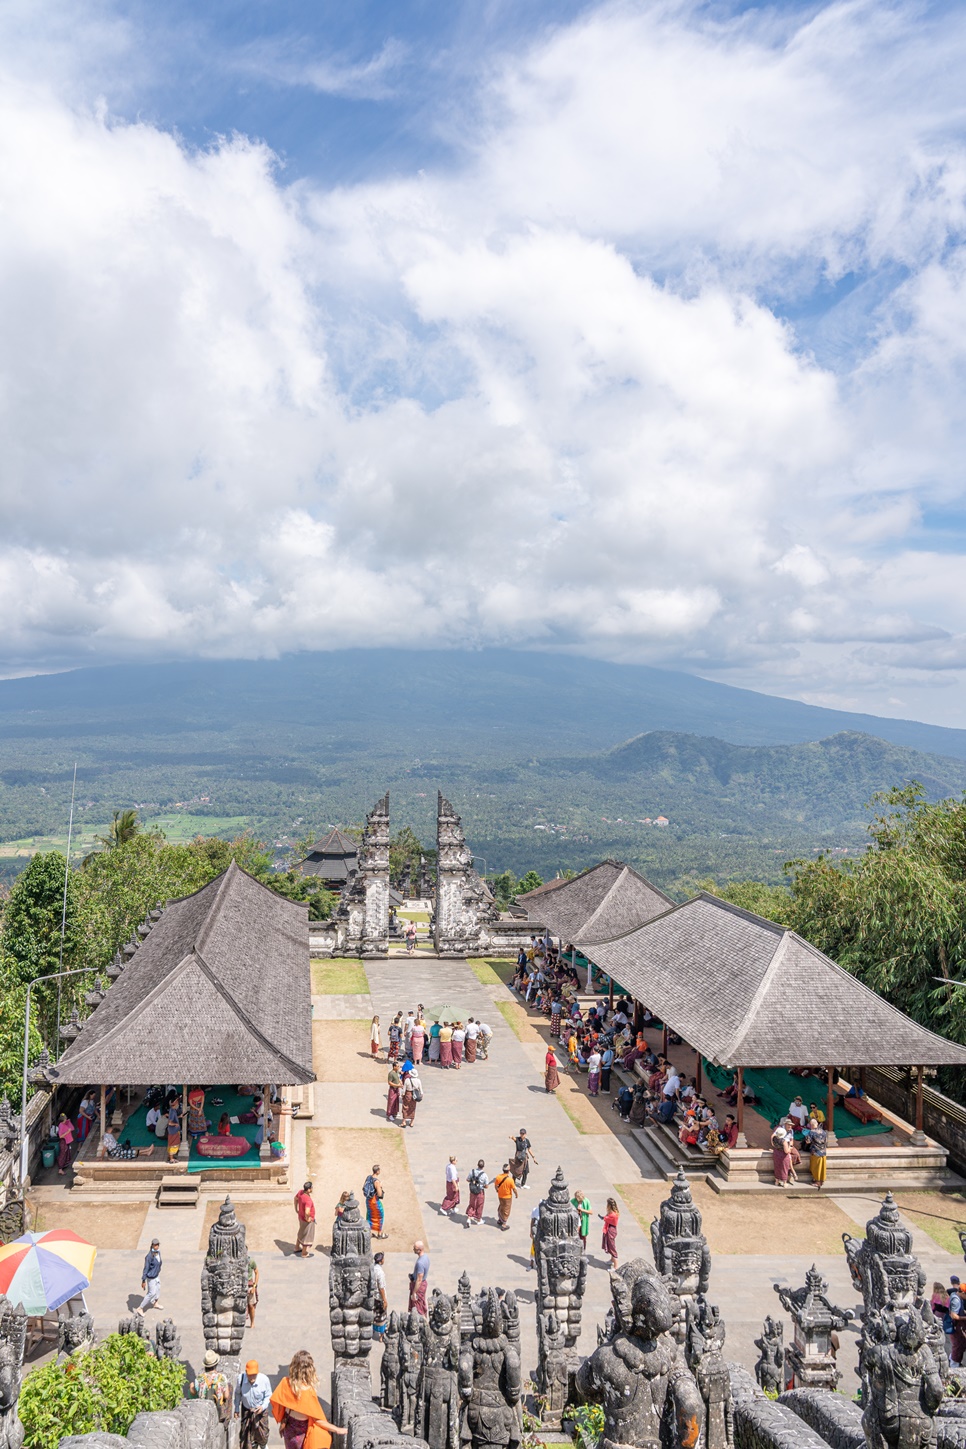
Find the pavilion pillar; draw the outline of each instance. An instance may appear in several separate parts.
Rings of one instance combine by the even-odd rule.
[[[923,1088],[924,1068],[920,1065],[916,1070],[916,1099],[915,1128],[909,1139],[912,1145],[922,1146],[926,1145],[926,1137],[923,1128]]]
[[[828,1146],[837,1146],[837,1140],[834,1130],[834,1101],[835,1097],[834,1086],[834,1067],[828,1066],[827,1071],[828,1080],[827,1087],[826,1122],[827,1140]]]
[[[703,1089],[703,1064],[702,1055],[700,1051],[697,1052],[696,1079],[696,1087],[698,1095],[702,1095]]]
[[[609,1009],[613,1011],[614,1003],[614,981],[612,976],[609,976]]]
[[[743,1068],[738,1067],[736,1079],[737,1089],[737,1124],[738,1132],[737,1139],[735,1144],[736,1148],[747,1148],[748,1144],[744,1131],[744,1091]]]
[[[271,1143],[269,1137],[269,1116],[271,1108],[270,1095],[271,1089],[269,1084],[263,1086],[262,1101],[263,1136],[259,1149],[259,1158],[261,1162],[271,1161]]]
[[[187,1129],[188,1085],[182,1083],[182,1095],[180,1116],[181,1138],[177,1155],[177,1160],[186,1162],[190,1155],[190,1139]]]
[[[100,1122],[101,1144],[105,1135],[107,1126],[106,1121],[106,1085],[102,1085],[100,1089]]]
[[[667,1059],[668,1049],[668,1028],[666,1022],[663,1027],[662,1044],[662,1055]]]

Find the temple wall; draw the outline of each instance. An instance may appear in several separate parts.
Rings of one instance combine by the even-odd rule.
[[[143,1412],[134,1419],[126,1437],[101,1432],[65,1437],[60,1440],[58,1449],[226,1449],[226,1432],[219,1420],[215,1403],[207,1400],[185,1400],[173,1411]]]
[[[966,1108],[929,1086],[925,1086],[923,1097],[923,1120],[924,1132],[948,1149],[950,1166],[960,1173],[966,1174]],[[865,1088],[869,1096],[907,1121],[915,1122],[915,1089],[904,1085],[905,1074],[895,1069],[865,1068]]]
[[[782,1404],[762,1396],[737,1399],[734,1404],[734,1435],[735,1449],[828,1449],[825,1440],[799,1416]]]

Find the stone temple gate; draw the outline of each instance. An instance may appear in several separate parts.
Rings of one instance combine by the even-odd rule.
[[[434,942],[438,955],[456,957],[480,954],[486,924],[496,922],[497,913],[489,889],[473,867],[473,857],[467,846],[460,818],[449,801],[439,793],[437,815],[437,864],[436,897],[433,930]],[[390,891],[389,860],[389,792],[368,813],[356,867],[343,894],[338,913],[344,926],[343,938],[335,948],[339,954],[367,957],[388,956]]]

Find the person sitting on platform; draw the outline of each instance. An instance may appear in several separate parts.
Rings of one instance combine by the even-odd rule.
[[[647,1108],[647,1113],[657,1122],[664,1124],[670,1124],[674,1119],[677,1109],[676,1103],[672,1097],[661,1097],[652,1099]]]
[[[793,1121],[795,1125],[795,1129],[799,1131],[803,1130],[807,1123],[808,1117],[808,1112],[805,1107],[801,1096],[796,1096],[790,1105],[788,1111],[788,1115]]]
[[[105,1132],[102,1139],[102,1145],[108,1158],[112,1160],[132,1160],[138,1157],[138,1150],[134,1148],[128,1139],[123,1144],[119,1144],[112,1131],[109,1127]],[[149,1148],[148,1151],[153,1153],[153,1148]]]
[[[160,1115],[160,1108],[156,1102],[148,1107],[146,1114],[146,1127],[149,1132],[155,1132]]]
[[[809,1117],[814,1118],[820,1127],[824,1127],[825,1121],[825,1113],[816,1103],[809,1103]]]
[[[231,1128],[232,1126],[230,1118],[227,1112],[223,1112],[219,1120],[217,1132],[218,1135],[232,1136]]]

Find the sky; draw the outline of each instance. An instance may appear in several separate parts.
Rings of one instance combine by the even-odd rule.
[[[660,665],[810,702],[959,725],[966,719],[966,6],[874,3],[744,5],[453,0],[208,0],[208,4],[7,0],[0,17],[0,675],[130,660],[258,656],[352,645],[533,648]]]

